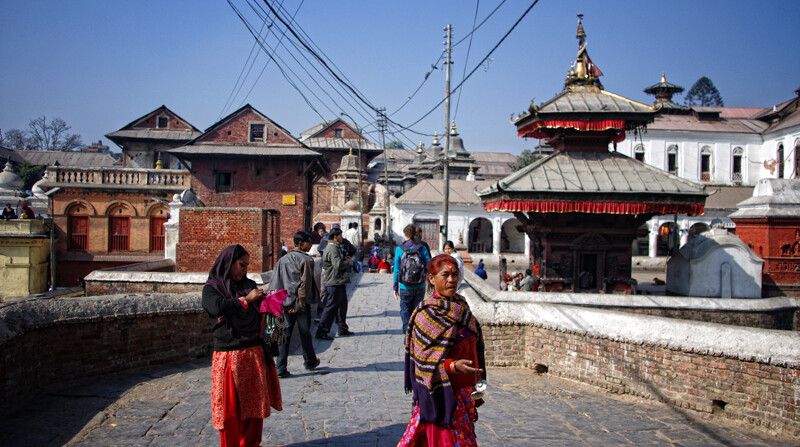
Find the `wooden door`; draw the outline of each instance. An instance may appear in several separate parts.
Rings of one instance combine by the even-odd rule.
[[[439,220],[418,220],[414,223],[422,230],[422,238],[429,246],[433,250],[439,250]]]
[[[89,227],[88,220],[88,216],[73,216],[69,216],[68,222],[69,242],[69,249],[83,250],[87,250],[88,246],[88,233]]]
[[[167,218],[163,217],[150,217],[150,252],[163,252],[165,248],[165,230],[164,225],[167,221]]]
[[[122,216],[118,217],[114,216],[109,218],[109,251],[129,251],[130,220],[128,216]]]

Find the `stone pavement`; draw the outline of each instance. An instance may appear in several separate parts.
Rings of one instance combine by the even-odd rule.
[[[391,292],[391,275],[369,274],[358,275],[347,289],[350,300],[348,324],[357,335],[328,341],[314,340],[322,364],[317,372],[304,371],[298,347],[289,360],[290,377],[281,379],[284,411],[274,413],[264,421],[263,445],[318,446],[394,446],[399,440],[411,414],[411,397],[403,392],[403,338],[398,305]],[[476,432],[480,446],[620,446],[643,445],[682,446],[786,446],[798,444],[764,437],[737,429],[695,420],[688,415],[666,406],[607,394],[581,384],[537,374],[523,368],[490,368],[488,372],[489,387],[485,405],[480,408]],[[146,372],[141,371],[107,377],[102,380],[43,396],[0,422],[0,446],[58,445],[83,446],[219,446],[218,434],[210,422],[210,359],[203,359]]]

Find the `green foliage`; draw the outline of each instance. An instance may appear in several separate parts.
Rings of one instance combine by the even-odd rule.
[[[724,103],[721,95],[711,80],[707,77],[703,76],[693,85],[685,96],[684,101],[686,106],[702,106],[723,107]]]
[[[47,166],[41,166],[33,165],[27,162],[23,161],[24,162],[15,164],[15,172],[24,180],[23,190],[31,190],[33,184],[42,178],[45,170]]]
[[[398,141],[391,141],[387,143],[386,142],[385,148],[388,149],[404,149],[404,146],[402,142]]]
[[[517,171],[529,165],[542,158],[543,158],[543,154],[536,154],[531,151],[532,150],[524,149],[518,158],[517,163],[511,165],[512,171]]]

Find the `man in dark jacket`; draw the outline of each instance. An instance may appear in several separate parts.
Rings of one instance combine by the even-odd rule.
[[[276,367],[279,377],[286,377],[290,375],[287,366],[290,343],[295,325],[297,325],[301,341],[305,366],[306,370],[313,370],[319,365],[320,361],[315,354],[311,332],[311,306],[319,301],[319,291],[314,278],[314,260],[307,252],[312,246],[310,233],[301,231],[296,233],[293,240],[296,248],[279,259],[273,270],[273,276],[269,288],[273,290],[284,289],[289,295],[283,303],[284,309],[284,315],[287,324],[284,344],[279,347],[279,354],[276,361]]]
[[[320,319],[319,325],[315,337],[325,340],[333,340],[328,334],[335,318],[338,324],[338,336],[350,336],[355,334],[349,330],[346,321],[346,317],[348,306],[346,290],[346,284],[349,280],[348,269],[352,262],[350,257],[345,255],[342,250],[343,235],[340,228],[332,228],[329,234],[329,240],[323,254],[323,268],[324,282],[327,289],[327,296],[324,309]]]

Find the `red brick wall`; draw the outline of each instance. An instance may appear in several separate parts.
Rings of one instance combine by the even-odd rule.
[[[246,109],[226,122],[204,134],[198,141],[205,142],[249,143],[250,131],[250,123],[265,123],[265,135],[267,144],[278,144],[301,145],[293,138],[287,132],[267,118],[252,109]]]
[[[761,219],[734,219],[736,226],[736,235],[760,257],[764,259],[762,278],[763,290],[762,296],[788,295],[795,296],[800,294],[798,287],[800,283],[800,219],[776,218],[765,218]]]
[[[193,163],[192,188],[206,207],[249,207],[279,210],[282,230],[281,239],[290,244],[295,233],[304,228],[304,205],[308,199],[307,179],[303,174],[309,161],[290,159],[259,159],[246,162],[239,160],[229,160],[196,159]],[[233,192],[216,192],[215,177],[217,172],[232,172],[232,184]],[[295,205],[283,205],[283,195],[295,195]]]
[[[534,325],[513,325],[483,324],[483,332],[486,344],[486,360],[489,365],[504,366],[524,366],[561,377],[591,384],[615,393],[628,394],[664,402],[674,406],[699,412],[705,418],[727,420],[769,433],[790,437],[800,437],[800,416],[798,412],[797,384],[800,379],[800,369],[796,366],[777,366],[750,359],[740,359],[699,352],[692,352],[660,346],[634,343],[590,336],[582,333],[549,329]],[[724,409],[714,403],[725,402]]]
[[[250,272],[262,272],[271,270],[280,253],[279,237],[280,231],[280,214],[274,210],[246,208],[183,208],[180,213],[179,230],[180,234],[176,252],[176,272],[208,272],[223,249],[231,244],[241,244],[250,254]]]
[[[178,309],[156,313],[133,313],[125,312],[87,317],[91,312],[66,312],[58,318],[42,321],[0,344],[0,408],[8,410],[10,405],[31,394],[54,387],[62,387],[72,382],[130,369],[178,361],[185,361],[209,355],[213,345],[209,317],[200,307],[198,293],[196,309]],[[30,308],[28,314],[32,321],[39,317],[37,308]],[[77,306],[94,306],[81,299]],[[120,301],[127,300],[126,296],[118,296]]]

